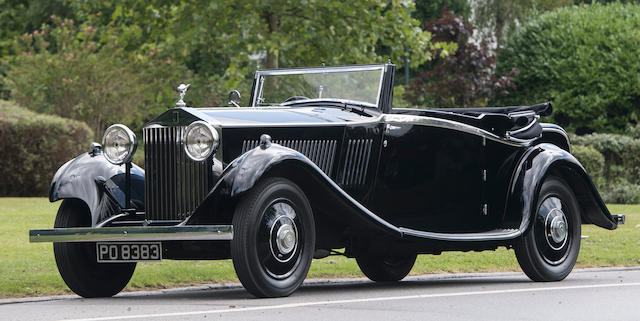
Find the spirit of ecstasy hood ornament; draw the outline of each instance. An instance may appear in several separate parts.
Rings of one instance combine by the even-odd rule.
[[[186,93],[186,92],[190,86],[190,84],[180,84],[177,88],[177,89],[180,93],[180,98],[178,102],[176,103],[176,107],[186,107],[186,104],[183,99]]]

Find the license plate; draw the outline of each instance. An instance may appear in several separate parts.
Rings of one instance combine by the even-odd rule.
[[[162,261],[162,246],[161,242],[150,242],[112,243],[114,242],[102,243],[96,243],[97,251],[97,262],[109,262],[113,263],[122,262]]]

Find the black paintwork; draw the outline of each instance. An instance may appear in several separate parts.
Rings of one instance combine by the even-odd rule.
[[[61,166],[52,179],[49,198],[51,202],[63,199],[73,198],[82,200],[90,210],[92,218],[92,226],[113,215],[118,214],[117,210],[126,208],[125,203],[125,165],[115,165],[108,162],[101,153],[94,155],[90,153],[84,153]],[[144,211],[144,184],[145,174],[144,170],[134,164],[131,170],[131,201],[137,210]]]
[[[185,126],[198,119],[212,124],[220,134],[222,144],[214,156],[211,178],[211,190],[185,224],[230,224],[238,200],[266,176],[284,176],[301,187],[311,202],[317,227],[319,248],[355,248],[366,239],[402,244],[425,254],[448,249],[488,249],[511,242],[505,235],[519,236],[527,231],[540,186],[547,175],[558,175],[570,183],[582,208],[583,223],[592,223],[608,229],[616,229],[616,224],[584,169],[570,153],[570,146],[564,130],[556,125],[539,123],[536,116],[551,113],[551,104],[490,109],[441,110],[431,109],[391,109],[394,67],[390,64],[383,78],[383,88],[378,108],[335,102],[292,103],[287,106],[252,108],[172,108],[151,121],[148,125]],[[123,207],[124,167],[110,164],[100,155],[94,157],[84,154],[60,168],[52,183],[51,199],[80,198],[91,208],[94,224],[103,219],[106,195]],[[262,134],[269,134],[273,140],[296,146],[294,140],[325,147],[327,141],[336,142],[332,165],[322,169],[311,158],[318,157],[276,144],[266,148],[254,147]],[[133,166],[133,199],[139,210],[144,210],[144,171]],[[512,136],[527,142],[511,140],[507,135],[532,123],[531,130]],[[509,113],[531,110],[533,114],[512,117]],[[408,229],[422,233],[404,234]],[[386,116],[400,117],[388,122]]]
[[[426,231],[443,232],[469,232],[495,227],[496,221],[490,216],[481,214],[483,201],[481,190],[485,189],[482,181],[481,172],[484,167],[482,144],[481,137],[474,135],[441,128],[408,124],[395,124],[388,127],[384,135],[387,145],[380,158],[380,163],[376,178],[375,198],[373,209],[391,223],[397,226]]]

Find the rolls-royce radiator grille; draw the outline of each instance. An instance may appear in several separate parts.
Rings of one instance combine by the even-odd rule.
[[[365,183],[373,139],[356,139],[354,140],[349,140],[347,144],[344,166],[343,170],[339,179],[339,184],[344,185],[361,185]]]
[[[145,204],[146,218],[150,220],[182,220],[189,216],[206,196],[210,188],[208,162],[196,162],[192,160],[185,154],[181,140],[185,127],[150,127],[144,129],[145,163]]]
[[[295,150],[303,154],[313,162],[324,172],[329,176],[333,167],[335,153],[337,146],[337,140],[273,140],[272,142]],[[259,142],[258,140],[244,140],[242,148],[242,154],[258,146]]]

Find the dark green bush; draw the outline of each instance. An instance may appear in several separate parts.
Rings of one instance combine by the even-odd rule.
[[[571,139],[573,155],[581,162],[598,188],[605,202],[612,203],[640,203],[640,139],[616,134],[590,134],[581,136],[572,135]]]
[[[554,115],[555,122],[579,134],[595,132],[624,132],[628,123],[636,123],[640,117],[640,33],[640,5],[613,3],[606,5],[595,4],[566,7],[542,14],[519,27],[505,43],[498,56],[497,73],[506,72],[516,68],[520,74],[512,80],[517,88],[506,97],[495,97],[493,104],[529,104],[552,100],[555,108]]]
[[[14,103],[0,100],[0,136],[2,140],[0,146],[0,196],[43,196],[47,195],[51,180],[57,169],[68,160],[84,151],[88,151],[88,145],[94,134],[85,123],[55,116],[38,114],[19,107]]]
[[[608,183],[618,176],[611,171],[611,166],[620,166],[625,168],[624,177],[631,183],[636,184],[640,184],[640,139],[636,139],[628,136],[613,134],[599,134],[595,133],[593,134],[578,136],[573,136],[571,140],[573,144],[578,145],[591,146],[603,155],[606,164],[603,174]]]
[[[591,178],[595,181],[602,177],[603,171],[604,171],[605,163],[603,155],[594,148],[590,146],[574,145],[572,147],[572,153],[580,162],[584,166]]]
[[[640,125],[636,125],[634,126],[628,125],[626,130],[625,135],[628,135],[634,138],[640,139]]]

